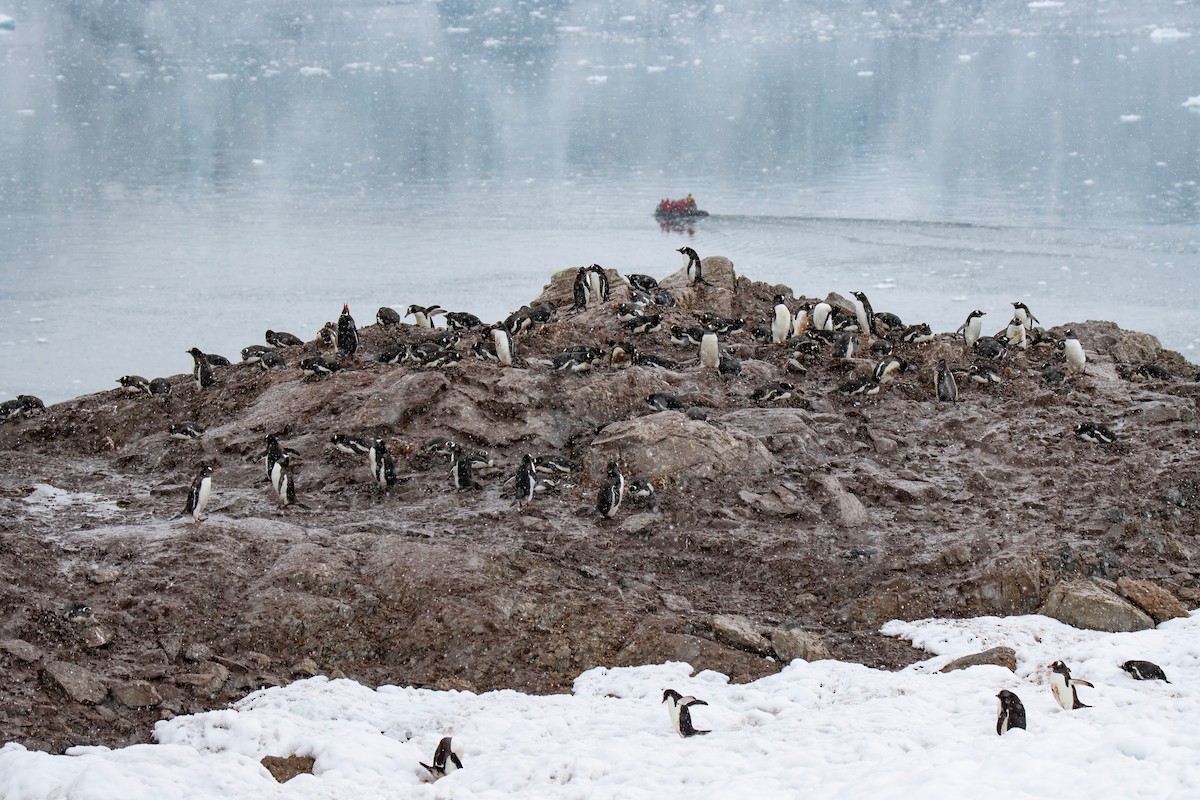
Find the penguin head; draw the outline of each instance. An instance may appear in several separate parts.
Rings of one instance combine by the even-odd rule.
[[[663,691],[662,700],[659,702],[665,702],[669,699],[673,701],[677,702],[683,697],[680,693],[673,689],[668,688]]]
[[[621,477],[620,467],[618,461],[610,461],[607,466],[607,473],[608,477],[615,478]]]
[[[1070,677],[1070,671],[1063,661],[1059,660],[1058,659],[1047,667],[1052,671],[1069,679]]]

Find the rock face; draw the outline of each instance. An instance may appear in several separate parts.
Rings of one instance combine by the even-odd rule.
[[[1104,323],[1075,326],[1088,351],[1088,374],[1047,387],[1041,365],[1060,358],[1053,346],[1010,353],[998,366],[1004,383],[987,389],[964,379],[956,404],[931,398],[932,372],[939,359],[965,370],[972,361],[953,334],[894,349],[912,366],[874,396],[844,396],[838,387],[876,367],[872,359],[834,359],[827,344],[810,355],[752,337],[780,294],[796,309],[810,298],[736,274],[728,259],[706,255],[703,284],[691,285],[681,271],[662,279],[677,304],[646,309],[662,315],[662,331],[635,335],[615,311],[633,295],[618,271],[610,268],[611,299],[572,308],[573,269],[557,273],[538,300],[554,318],[516,334],[512,368],[474,357],[480,332],[465,332],[455,346],[462,360],[448,367],[379,363],[377,354],[401,346],[427,352],[445,332],[364,325],[359,353],[328,378],[305,378],[296,362],[322,352],[318,341],[282,352],[288,368],[266,372],[251,364],[216,369],[217,384],[199,391],[188,374],[174,375],[170,406],[115,390],[52,406],[39,415],[0,422],[0,670],[0,738],[48,748],[145,740],[157,719],[227,705],[250,691],[312,674],[458,690],[565,691],[585,668],[680,660],[745,681],[777,671],[781,660],[835,657],[895,668],[921,656],[877,631],[888,619],[1051,611],[1111,628],[1149,624],[1126,599],[1098,590],[1106,607],[1051,586],[1123,578],[1122,591],[1158,619],[1181,610],[1135,581],[1153,575],[1178,598],[1199,599],[1200,444],[1193,435],[1200,387],[1196,368],[1148,339]],[[704,313],[745,321],[745,329],[720,334],[721,348],[741,362],[741,373],[720,375],[699,366],[697,345],[671,342],[671,326],[698,327]],[[365,457],[334,449],[333,434],[383,438],[395,462],[396,484],[382,491],[369,476]],[[297,504],[281,508],[260,460],[268,433],[294,452]],[[607,462],[615,458],[628,479],[653,479],[653,493],[625,500],[612,520],[594,513]],[[218,467],[206,521],[175,520],[200,463]],[[564,466],[518,505],[512,480],[525,453]],[[441,437],[474,454],[474,488],[454,488]],[[606,351],[581,372],[551,368],[563,350],[587,345]],[[1119,433],[1114,447],[1082,442],[1072,432],[1081,419],[1107,424]],[[1172,371],[1173,380],[1128,381],[1116,369],[1145,361]],[[795,385],[785,400],[754,400],[763,383],[784,380]],[[167,427],[186,420],[207,428],[199,441],[172,439]],[[654,411],[647,398],[660,392],[677,398],[679,410]],[[652,359],[630,362],[629,347]]]
[[[1134,579],[1126,577],[1122,577],[1117,580],[1117,587],[1121,594],[1147,613],[1156,624],[1175,618],[1186,618],[1188,614],[1187,608],[1168,591],[1148,581]]]
[[[1148,615],[1122,597],[1088,580],[1074,580],[1059,583],[1052,589],[1048,598],[1037,612],[1078,628],[1111,632],[1123,632],[1149,629],[1154,627],[1154,622]]]

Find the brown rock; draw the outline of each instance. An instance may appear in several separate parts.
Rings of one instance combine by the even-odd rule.
[[[1038,612],[1077,628],[1113,632],[1123,632],[1149,629],[1155,627],[1152,619],[1132,603],[1086,579],[1060,582],[1052,589],[1049,596]]]
[[[279,783],[284,783],[300,774],[312,774],[315,761],[312,757],[293,755],[288,757],[266,756],[261,759],[261,763]]]
[[[702,276],[707,285],[701,286],[689,285],[686,270],[686,260],[683,268],[661,280],[659,285],[671,292],[680,308],[686,309],[699,308],[713,311],[719,315],[727,317],[732,316],[737,285],[737,279],[732,261],[722,256],[701,256]]]
[[[310,677],[321,674],[320,668],[312,658],[305,658],[290,667],[293,675],[300,675]]]
[[[786,630],[775,630],[770,633],[770,640],[775,653],[781,662],[786,664],[796,659],[801,659],[808,662],[833,658],[826,644],[819,635],[797,628]]]
[[[8,639],[6,640],[0,640],[0,650],[8,653],[19,660],[26,662],[34,662],[39,660],[43,657],[42,653],[38,648],[26,641],[19,639]]]
[[[963,582],[958,588],[963,597],[962,613],[974,615],[1005,615],[1033,613],[1042,602],[1043,592],[1041,581],[1040,566],[1036,560],[1030,557],[1001,556],[986,564],[979,574]]]
[[[111,689],[114,698],[119,702],[127,707],[135,709],[156,707],[162,702],[162,698],[154,685],[143,679],[115,684]]]
[[[199,694],[212,696],[220,691],[229,677],[229,669],[218,663],[209,661],[197,663],[197,671],[193,673],[188,673],[175,676],[174,681],[177,685],[191,686]]]
[[[840,527],[849,528],[861,528],[871,523],[871,515],[859,499],[851,493],[845,490],[838,478],[831,475],[821,475],[816,478],[817,483],[831,496],[829,514]]]
[[[89,704],[98,704],[106,697],[108,690],[104,680],[82,667],[68,662],[54,661],[45,665],[44,672],[50,679],[70,697],[77,702]]]
[[[999,646],[981,652],[960,657],[955,659],[944,666],[940,671],[944,673],[959,670],[978,665],[995,665],[1002,666],[1015,673],[1016,668],[1016,653],[1011,647]]]
[[[737,615],[714,615],[711,622],[714,633],[718,639],[735,647],[768,656],[772,651],[771,642],[759,632],[756,625],[750,619]]]
[[[101,624],[92,624],[77,630],[81,643],[85,648],[94,649],[108,645],[112,641],[114,634],[112,630],[106,626]]]
[[[1127,577],[1117,579],[1117,588],[1120,593],[1147,613],[1157,624],[1169,619],[1189,617],[1187,608],[1169,591],[1148,581],[1131,579]]]

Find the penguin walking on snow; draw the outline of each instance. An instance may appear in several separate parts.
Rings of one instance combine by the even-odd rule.
[[[958,389],[954,375],[947,365],[945,359],[939,359],[936,370],[935,390],[936,398],[939,402],[957,402]]]
[[[419,762],[421,766],[429,772],[432,781],[439,780],[455,770],[463,768],[462,761],[452,748],[452,737],[447,736],[441,739],[435,751],[432,765]]]
[[[712,731],[696,729],[693,724],[690,710],[691,706],[708,705],[706,701],[700,700],[692,696],[682,696],[675,689],[666,689],[663,693],[662,703],[667,704],[668,711],[674,728],[679,735],[684,738],[707,734]]]
[[[624,495],[625,481],[617,461],[610,461],[607,467],[607,479],[597,495],[596,511],[604,518],[613,518],[620,506]]]
[[[772,339],[773,344],[783,344],[791,335],[793,320],[792,313],[786,304],[782,295],[775,295],[775,301],[773,319],[771,327]]]
[[[185,509],[180,516],[191,515],[197,524],[203,520],[203,513],[210,499],[212,488],[212,475],[216,470],[208,465],[202,465],[191,485]]]
[[[1072,678],[1070,670],[1060,659],[1048,666],[1051,671],[1050,678],[1050,687],[1055,700],[1066,711],[1091,707],[1079,701],[1076,686],[1082,685],[1094,688],[1093,684],[1087,681]]]
[[[337,326],[337,349],[340,354],[349,356],[355,354],[359,346],[359,337],[356,325],[348,309],[348,304],[344,304]]]
[[[996,726],[997,735],[1001,735],[1014,728],[1026,729],[1026,715],[1024,706],[1016,694],[1007,690],[1003,690],[996,695],[999,700],[999,708]]]

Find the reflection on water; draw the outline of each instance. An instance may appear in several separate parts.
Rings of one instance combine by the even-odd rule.
[[[680,235],[704,254],[727,254],[743,272],[811,294],[873,287],[876,305],[953,330],[969,308],[1024,297],[1058,313],[1047,322],[1103,316],[1152,331],[1180,350],[1196,342],[1196,316],[1183,299],[1196,293],[1200,116],[1184,105],[1200,92],[1197,8],[1162,2],[851,2],[714,4],[674,2],[315,2],[55,0],[7,9],[17,27],[0,33],[0,275],[0,399],[27,390],[51,400],[111,386],[118,374],[184,372],[189,345],[231,354],[275,326],[310,336],[348,300],[369,320],[376,306],[436,302],[494,318],[532,298],[554,269],[593,262],[659,275],[676,268]],[[659,198],[693,192],[715,218],[663,232],[650,215]]]

